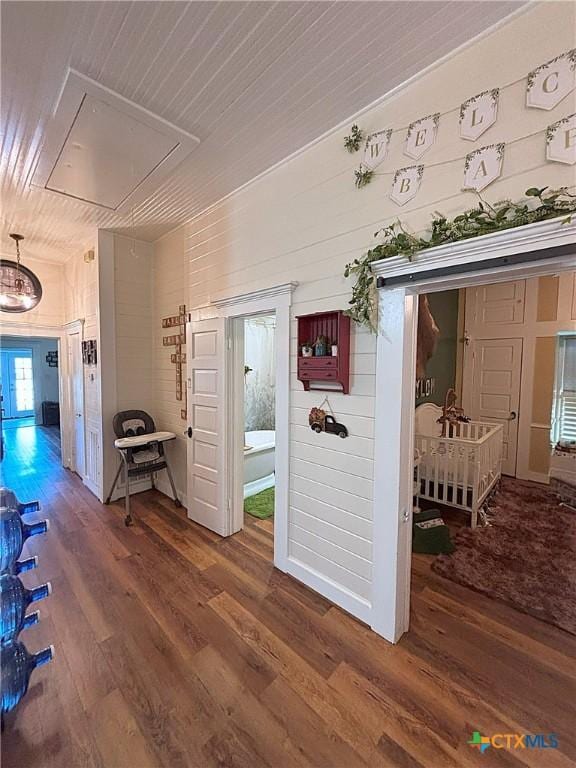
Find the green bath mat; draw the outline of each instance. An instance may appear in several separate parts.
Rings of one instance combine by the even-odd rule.
[[[261,519],[266,519],[272,517],[274,512],[274,488],[269,488],[244,500],[244,511],[254,517]]]

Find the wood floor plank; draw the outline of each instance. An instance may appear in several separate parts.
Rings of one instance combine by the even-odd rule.
[[[244,683],[214,648],[208,646],[196,655],[192,663],[193,669],[208,690],[216,692],[220,708],[228,723],[228,729],[232,731],[237,739],[258,759],[272,766],[287,765],[304,768],[308,763],[283,726],[263,704],[246,687]]]
[[[116,689],[97,705],[94,711],[94,734],[101,752],[104,766],[114,766],[114,768],[155,768],[158,764],[147,737],[140,729],[123,695],[120,690]]]
[[[338,765],[347,768],[362,768],[369,764],[343,740],[337,730],[333,730],[320,715],[311,708],[306,700],[297,694],[285,678],[278,676],[261,695],[261,700],[281,723],[294,744],[298,745],[301,753],[307,757],[308,764],[317,768],[333,768]]]
[[[373,740],[373,734],[367,733],[354,712],[348,709],[326,684],[323,678],[317,673],[291,648],[284,643],[229,595],[224,592],[209,602],[210,607],[216,612],[239,634],[242,639],[275,665],[279,673],[290,682],[290,686],[349,744],[363,757],[372,757],[377,739]]]
[[[511,648],[519,650],[536,660],[540,664],[550,667],[553,671],[576,681],[576,657],[570,659],[566,655],[530,636],[514,629],[477,611],[448,596],[426,587],[422,592],[422,598],[431,604],[445,611],[454,617],[467,623],[507,644]]]
[[[28,587],[50,578],[54,594],[40,605],[42,621],[21,636],[32,652],[49,643],[56,644],[55,661],[34,673],[30,689],[18,710],[8,716],[2,740],[2,768],[322,768],[448,768],[497,764],[507,768],[566,768],[576,763],[574,721],[576,637],[432,573],[430,556],[414,556],[411,630],[393,647],[364,625],[273,566],[273,520],[246,519],[243,531],[226,540],[186,519],[186,512],[156,490],[132,497],[136,525],[125,528],[123,500],[103,506],[75,475],[60,467],[57,430],[29,427],[29,436],[8,435],[3,481],[23,499],[39,498],[52,525],[48,534],[28,540],[24,553],[39,555],[39,568],[22,576]],[[558,733],[558,750],[500,750],[484,756],[467,744],[474,729],[484,733]]]
[[[364,728],[370,733],[375,744],[379,743],[381,737],[385,734],[411,755],[420,755],[426,765],[436,765],[445,768],[459,768],[460,763],[456,750],[422,722],[420,718],[398,705],[397,701],[366,678],[355,671],[347,663],[342,663],[329,680],[331,686],[356,713]]]

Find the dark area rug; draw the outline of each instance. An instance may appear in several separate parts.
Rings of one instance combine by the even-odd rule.
[[[472,529],[461,528],[453,539],[457,549],[452,555],[439,555],[432,564],[432,569],[441,576],[506,603],[521,611],[576,635],[576,513],[558,505],[556,497],[547,486],[507,478],[503,478],[501,487],[491,506],[492,527]]]

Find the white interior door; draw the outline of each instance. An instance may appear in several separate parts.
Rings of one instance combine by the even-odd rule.
[[[502,472],[507,475],[516,476],[516,464],[521,372],[522,364],[522,339],[517,338],[509,339],[472,339],[465,352],[464,367],[470,386],[466,388],[468,394],[464,401],[464,409],[474,420],[503,423],[503,455]]]
[[[188,426],[187,483],[188,516],[196,522],[223,536],[231,534],[226,461],[227,389],[226,378],[226,319],[220,318],[189,322],[187,328],[187,360]]]
[[[526,284],[525,280],[514,281],[488,284],[472,288],[466,289],[466,327],[481,327],[487,331],[486,336],[498,333],[499,326],[515,326],[524,324]]]
[[[80,332],[68,335],[70,370],[70,384],[72,423],[72,469],[83,478],[85,474],[85,442],[84,419],[84,392],[83,369]]]

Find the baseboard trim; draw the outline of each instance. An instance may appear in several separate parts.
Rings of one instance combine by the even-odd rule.
[[[372,608],[368,602],[345,589],[328,578],[292,557],[288,557],[286,563],[286,573],[292,576],[360,620],[370,625],[372,620]]]
[[[162,493],[171,499],[173,499],[173,495],[171,487],[169,482],[167,478],[163,477],[156,477],[156,488]],[[177,487],[177,491],[178,497],[183,507],[187,509],[187,499],[186,494],[182,492],[182,490]]]
[[[130,493],[131,495],[151,489],[151,483],[149,477],[147,477],[137,480],[132,480],[130,483]],[[125,497],[125,486],[118,483],[111,497],[111,501],[114,502]]]
[[[100,491],[97,485],[91,481],[89,477],[85,477],[81,479],[83,483],[88,489],[99,501],[103,502],[103,500],[100,496]]]
[[[244,484],[243,489],[243,495],[244,499],[248,498],[270,488],[275,487],[275,473],[271,473],[263,478],[260,478],[254,481]]]

